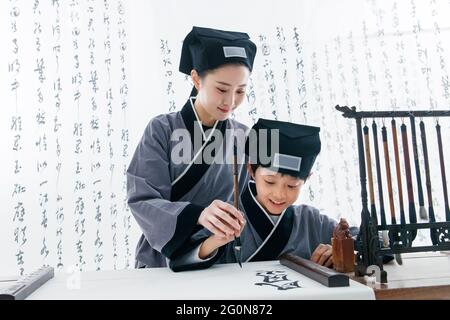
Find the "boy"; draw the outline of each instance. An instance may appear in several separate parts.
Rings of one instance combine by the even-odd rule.
[[[180,271],[206,268],[215,263],[227,263],[236,262],[234,254],[233,241],[235,236],[241,236],[241,257],[243,262],[273,260],[285,253],[291,253],[311,260],[321,265],[329,267],[333,264],[331,243],[331,237],[337,221],[319,213],[319,209],[306,205],[293,205],[299,196],[303,185],[309,176],[315,160],[321,149],[319,133],[321,128],[273,120],[260,119],[252,128],[254,134],[250,134],[247,140],[246,151],[249,156],[248,170],[251,178],[240,197],[239,206],[246,220],[239,234],[229,234],[225,236],[212,235],[206,230],[199,231],[177,256],[170,261],[169,265],[173,271]],[[270,152],[262,153],[256,147],[264,144]],[[271,133],[274,129],[278,131],[274,139]]]

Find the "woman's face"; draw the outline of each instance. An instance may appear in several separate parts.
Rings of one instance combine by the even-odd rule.
[[[257,192],[256,198],[266,211],[271,214],[276,215],[280,214],[297,200],[300,194],[301,189],[304,183],[304,180],[284,174],[284,175],[275,172],[263,167],[258,167],[253,175],[255,181]],[[253,173],[249,164],[248,168],[251,173]]]
[[[246,66],[229,64],[222,66],[207,73],[203,78],[199,78],[197,73],[194,69],[191,74],[198,93],[197,98],[195,103],[196,109],[202,122],[207,125],[211,125],[217,120],[221,121],[227,119],[230,115],[244,100],[246,91],[247,84],[250,74],[249,70]]]

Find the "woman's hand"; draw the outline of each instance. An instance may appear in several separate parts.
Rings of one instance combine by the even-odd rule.
[[[320,244],[315,250],[311,256],[310,260],[326,267],[330,267],[333,265],[332,246],[327,244]]]
[[[216,236],[220,238],[215,239],[217,240],[223,238],[222,242],[229,238],[233,238],[239,235],[245,223],[245,220],[241,212],[231,205],[220,200],[214,200],[208,207],[204,209],[199,218],[198,223],[210,231]]]
[[[212,242],[213,241],[217,246],[217,248],[222,246],[234,240],[236,238],[234,237],[239,237],[241,233],[244,228],[246,223],[245,219],[244,218],[244,223],[242,224],[238,234],[235,234],[228,236],[214,235],[210,236]]]
[[[216,234],[212,235],[202,243],[201,248],[200,246],[199,256],[201,259],[205,259],[209,256],[217,249],[225,245],[234,240],[235,235],[224,236],[220,235],[214,235]],[[245,226],[246,222],[244,218],[244,222],[241,227],[238,234],[235,236],[240,236],[241,233]]]

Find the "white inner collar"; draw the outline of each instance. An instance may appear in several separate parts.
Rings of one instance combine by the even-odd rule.
[[[251,187],[250,189],[250,184],[254,184],[256,188],[256,184],[255,181],[250,180],[249,182],[248,180],[248,185],[249,191],[254,201],[262,211],[270,222],[274,225],[278,223],[278,221],[280,221],[286,210],[285,208],[280,215],[272,215],[268,213],[267,212],[262,206],[256,198],[252,191]],[[276,217],[274,218],[271,217]]]
[[[201,132],[203,136],[204,141],[209,141],[209,140],[213,134],[219,121],[220,120],[216,120],[209,136],[207,138],[202,126],[202,122],[199,117],[194,106],[193,100],[197,98],[193,96],[192,95],[189,99],[191,106],[197,120],[197,122],[199,125]]]

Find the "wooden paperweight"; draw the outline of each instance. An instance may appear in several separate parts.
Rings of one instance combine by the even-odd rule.
[[[304,275],[309,278],[314,280],[328,287],[342,287],[349,286],[349,278],[347,275],[339,273],[333,270],[326,267],[320,265],[310,260],[308,260],[292,254],[285,254],[280,257],[280,263]]]

